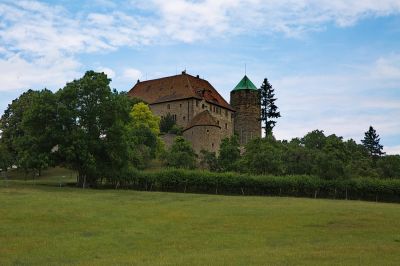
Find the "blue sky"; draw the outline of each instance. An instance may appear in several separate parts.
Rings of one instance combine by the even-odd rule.
[[[0,113],[4,111],[8,104],[26,90],[48,88],[55,91],[69,81],[82,76],[86,70],[105,71],[112,79],[112,87],[121,91],[130,89],[138,79],[150,79],[180,73],[184,68],[192,75],[198,75],[210,81],[228,101],[230,91],[244,75],[244,65],[247,64],[247,75],[259,87],[264,77],[269,79],[276,91],[277,103],[282,115],[275,129],[275,136],[280,139],[299,137],[315,129],[322,129],[328,134],[334,133],[347,139],[352,138],[359,142],[370,124],[376,129],[386,152],[400,154],[400,0],[366,0],[360,1],[330,0],[204,0],[186,0],[76,1],[15,1],[1,0],[0,8]]]

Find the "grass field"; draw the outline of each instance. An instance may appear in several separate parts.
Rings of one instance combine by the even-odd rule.
[[[51,171],[35,182],[22,180],[0,181],[0,265],[400,265],[400,204],[392,204],[352,201],[303,199],[297,198],[226,196],[129,191],[125,190],[85,190],[68,187],[59,187],[60,180],[66,182],[74,177],[69,172]]]

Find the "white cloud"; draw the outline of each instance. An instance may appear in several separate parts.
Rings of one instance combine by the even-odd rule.
[[[80,68],[79,55],[87,53],[105,53],[116,50],[121,47],[136,47],[157,42],[171,41],[196,42],[211,38],[251,32],[264,34],[279,33],[289,36],[299,36],[310,31],[321,30],[326,23],[335,23],[340,26],[349,26],[368,16],[382,16],[400,13],[400,0],[363,1],[327,0],[224,0],[217,1],[211,0],[196,1],[178,0],[165,1],[161,0],[134,0],[122,8],[111,1],[105,0],[96,0],[100,7],[95,11],[82,10],[74,13],[61,6],[42,3],[38,1],[7,1],[0,2],[0,78],[2,82],[1,90],[11,90],[35,86],[59,86],[83,72]],[[393,65],[393,59],[381,58],[371,75],[384,76],[390,79],[399,75],[398,65]],[[307,77],[308,81],[301,77],[290,77],[280,81],[287,86],[291,83],[331,82],[323,77]],[[142,74],[137,70],[126,70],[122,78],[138,79]],[[109,74],[115,78],[115,73],[112,69]],[[338,83],[341,77],[336,77],[334,82]]]
[[[400,70],[400,57],[394,55],[389,58],[381,58],[367,66],[354,67],[351,71],[338,74],[329,74],[317,76],[302,76],[286,77],[271,81],[273,86],[277,89],[278,105],[283,116],[279,121],[275,130],[276,136],[280,139],[290,139],[294,137],[299,137],[315,129],[322,129],[328,134],[337,134],[346,138],[352,138],[359,142],[370,125],[374,126],[381,138],[386,139],[398,135],[400,131],[400,93],[384,93],[391,87],[386,84],[396,84],[398,89],[400,82],[400,75],[392,75]],[[385,71],[377,71],[382,68]],[[376,95],[371,95],[374,91]]]
[[[114,78],[116,75],[115,71],[113,69],[105,67],[101,67],[97,69],[98,72],[102,72],[106,74],[108,78],[113,79],[114,79]]]
[[[388,147],[384,147],[384,152],[386,152],[386,154],[391,155],[400,155],[400,145],[396,146]]]
[[[252,31],[266,34],[279,32],[292,37],[298,37],[309,31],[321,30],[326,23],[334,23],[341,27],[351,26],[361,19],[371,16],[383,16],[400,13],[400,2],[396,0],[384,0],[380,1],[368,0],[358,1],[336,0],[224,0],[217,1],[211,0],[196,1],[176,0],[165,1],[160,0],[134,1],[135,4],[146,10],[152,10],[157,16],[155,24],[162,25],[168,38],[188,42],[196,41],[206,37],[223,34],[234,34]]]
[[[0,91],[6,91],[32,88],[37,89],[41,89],[45,87],[52,88],[61,88],[67,81],[77,77],[79,74],[76,70],[80,64],[75,60],[71,58],[60,58],[53,61],[39,60],[32,62],[25,60],[17,54],[5,59],[0,59],[0,72],[1,82]]]
[[[142,76],[142,72],[140,70],[132,68],[128,68],[123,71],[123,78],[129,81],[135,81],[139,80]]]

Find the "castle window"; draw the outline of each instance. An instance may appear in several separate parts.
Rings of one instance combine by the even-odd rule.
[[[170,109],[170,104],[167,104],[167,109]]]
[[[228,127],[226,122],[225,125],[225,129],[229,128]]]
[[[214,143],[212,143],[212,148],[214,148]]]
[[[182,106],[182,104],[180,104],[180,109]]]
[[[205,107],[204,103],[203,105],[202,103],[202,109],[206,108]]]
[[[219,125],[219,120],[217,120],[217,125]]]
[[[206,132],[209,133],[209,130],[207,128]]]
[[[185,116],[183,116],[183,120],[185,121]]]
[[[225,115],[227,118],[228,114],[228,110],[225,110]]]

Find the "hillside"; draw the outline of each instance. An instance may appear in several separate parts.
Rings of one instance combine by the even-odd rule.
[[[61,177],[56,175],[57,171],[37,181],[0,181],[0,265],[20,264],[39,265],[49,264],[100,265],[122,264],[153,265],[262,265],[270,264],[323,265],[341,264],[346,265],[396,265],[400,258],[400,236],[399,231],[400,205],[394,204],[350,201],[321,200],[278,197],[250,197],[127,191],[123,190],[86,190],[57,186]]]

